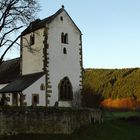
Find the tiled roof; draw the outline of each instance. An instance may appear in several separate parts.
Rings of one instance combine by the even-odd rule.
[[[20,74],[20,58],[16,58],[11,60],[5,61],[0,65],[0,84],[3,84],[11,82],[16,79],[17,79],[17,78]]]
[[[54,18],[62,12],[65,11],[73,23],[79,31],[81,34],[82,34],[80,30],[71,18],[64,8],[63,6],[61,9],[60,9],[54,14],[53,15],[41,20],[39,19],[36,20],[30,23],[30,24],[21,34],[21,35],[25,35],[26,34],[34,31],[41,28],[46,26],[46,24],[48,24],[53,21]]]
[[[20,77],[16,80],[12,82],[0,90],[0,93],[10,93],[13,92],[11,93],[16,92],[21,92],[25,89],[31,85],[40,78],[44,75],[44,72],[39,72],[41,73],[37,73],[25,75]]]

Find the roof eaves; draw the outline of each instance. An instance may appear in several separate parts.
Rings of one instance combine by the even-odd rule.
[[[25,87],[27,88],[32,85],[35,81],[39,80],[45,73],[44,72],[41,72],[37,73],[29,74],[30,76],[34,76],[35,74],[39,74],[38,78],[31,83],[27,85],[29,86]],[[22,92],[24,90],[23,88]],[[25,74],[25,76],[26,76],[26,75]],[[28,75],[27,74],[27,76],[28,76]]]
[[[71,20],[75,27],[77,28],[81,35],[82,35],[82,32],[81,31],[72,19],[65,9],[63,7],[61,8],[54,14],[46,18],[39,21],[39,19],[37,23],[36,22],[36,21],[33,22],[21,33],[22,36],[32,32],[36,30],[41,28],[46,27],[46,24],[50,24],[56,17],[58,15],[62,12],[65,11],[68,16]],[[33,27],[31,29],[31,24],[35,27]]]
[[[20,77],[14,81],[10,83],[6,86],[1,89],[0,92],[1,93],[8,93],[11,92],[9,93],[17,92],[21,92],[25,89],[29,87],[31,85],[36,81],[41,78],[44,74],[44,72],[41,72],[32,74],[25,75]],[[21,87],[18,86],[21,84]],[[25,81],[25,85],[23,85],[24,83]],[[19,88],[16,88],[17,87]]]

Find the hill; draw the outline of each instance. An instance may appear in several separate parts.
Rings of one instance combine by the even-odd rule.
[[[85,69],[84,74],[83,86],[84,88],[83,93],[84,99],[86,99],[88,100],[88,104],[92,104],[94,101],[94,106],[95,105],[99,104],[95,102],[99,102],[104,100],[108,101],[107,99],[109,99],[109,101],[119,100],[126,99],[128,100],[139,101],[140,97],[140,68],[131,68],[129,69]],[[130,104],[129,102],[126,103]]]

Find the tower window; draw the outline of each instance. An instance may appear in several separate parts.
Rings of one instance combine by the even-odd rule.
[[[66,48],[63,48],[63,54],[67,54],[67,52]]]
[[[35,37],[33,33],[31,36],[30,34],[30,45],[34,45],[35,41]]]
[[[60,20],[63,21],[63,17],[61,15]]]
[[[68,44],[68,34],[66,33],[64,37],[64,43]]]
[[[61,43],[64,43],[64,33],[62,31],[61,36]]]
[[[68,34],[66,33],[65,35],[62,31],[61,36],[61,43],[68,44]]]

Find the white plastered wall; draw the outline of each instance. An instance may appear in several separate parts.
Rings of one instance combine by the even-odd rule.
[[[52,88],[52,91],[51,96],[49,99],[50,102],[49,105],[52,106],[54,105],[57,100],[58,102],[58,85],[60,81],[61,80],[66,76],[68,77],[72,85],[73,88],[74,98],[77,93],[79,94],[81,88],[83,88],[78,84],[82,84],[80,83],[81,77],[80,79],[81,73],[80,58],[79,49],[82,47],[78,44],[82,43],[80,41],[80,33],[79,31],[74,25],[70,19],[65,12],[63,12],[57,16],[49,25],[48,38],[48,42],[47,42],[49,46],[48,52],[49,60],[48,71],[49,69],[49,76]],[[61,32],[68,33],[68,44],[62,44],[61,41]],[[63,106],[66,107],[71,106],[71,102],[66,102],[59,101],[59,106]],[[64,46],[67,50],[67,54],[63,54],[63,50]],[[60,20],[60,17],[63,16],[63,21]]]
[[[0,84],[0,89],[4,88],[6,85],[9,85],[7,84]]]
[[[22,75],[28,74],[32,73],[41,72],[43,68],[43,51],[44,43],[43,45],[44,36],[43,38],[44,28],[42,28],[37,30],[32,33],[26,34],[26,35],[22,37],[22,53],[21,51],[22,55]],[[30,46],[29,43],[30,45],[30,35],[33,34],[34,32],[35,38],[35,44]]]
[[[45,75],[43,76],[35,82],[22,92],[24,96],[25,95],[26,95],[25,98],[24,102],[28,103],[27,104],[27,106],[31,106],[32,104],[32,94],[39,94],[39,104],[36,105],[39,106],[46,106],[46,95],[45,90],[40,90],[40,87],[42,83],[45,85]]]
[[[7,96],[9,100],[7,101],[7,105],[12,105],[12,93],[6,93],[5,96],[6,94],[6,98]],[[1,89],[8,85],[8,83],[6,84],[0,84],[0,89]],[[1,93],[0,96],[0,100],[2,96],[2,95]]]

